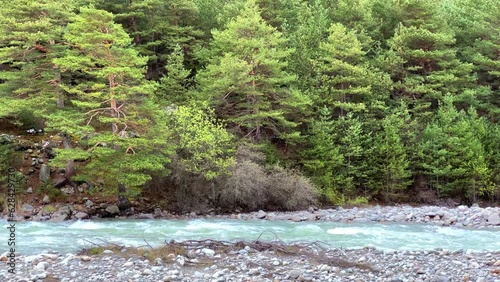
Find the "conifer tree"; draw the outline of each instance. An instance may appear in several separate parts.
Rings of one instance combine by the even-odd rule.
[[[241,14],[227,24],[227,29],[220,31],[213,31],[214,40],[211,47],[209,62],[206,68],[198,74],[197,78],[200,88],[200,99],[208,101],[215,107],[217,115],[227,121],[229,126],[240,135],[256,141],[276,137],[288,139],[299,136],[295,129],[296,123],[290,120],[290,116],[293,112],[297,113],[297,107],[306,102],[304,98],[296,91],[288,87],[296,77],[285,72],[286,62],[292,51],[284,47],[285,40],[279,32],[264,22],[257,6],[253,0],[248,0],[244,9]]]
[[[57,65],[52,64],[52,60],[60,56],[66,47],[62,39],[62,32],[70,18],[75,8],[72,1],[47,2],[19,1],[5,1],[1,0],[0,16],[0,116],[10,116],[15,115],[21,111],[26,110],[30,112],[36,117],[42,116],[45,112],[49,112],[58,105],[64,106],[64,97],[59,88],[61,76]]]
[[[398,2],[402,15],[402,19],[392,39],[388,42],[391,49],[387,54],[385,65],[394,82],[393,98],[402,99],[411,107],[413,112],[424,116],[432,109],[436,109],[438,100],[442,99],[445,94],[449,93],[456,96],[460,95],[467,89],[473,87],[475,79],[472,75],[472,65],[460,62],[456,57],[456,52],[453,46],[455,42],[454,35],[435,7],[433,1],[425,0],[407,0]]]
[[[315,101],[317,104],[336,108],[338,114],[342,116],[349,112],[359,112],[365,110],[365,105],[362,100],[371,93],[370,78],[370,74],[368,69],[363,63],[365,53],[362,49],[361,44],[353,31],[347,31],[346,27],[341,24],[336,23],[331,26],[329,30],[330,34],[326,42],[320,43],[320,48],[322,52],[319,59],[314,62],[315,66],[315,70],[318,74],[318,88]]]
[[[373,138],[372,150],[370,150],[369,158],[368,162],[373,164],[370,169],[368,186],[372,189],[372,194],[384,194],[386,201],[390,199],[391,194],[405,190],[411,183],[410,177],[411,175],[409,158],[407,154],[408,147],[404,145],[404,136],[410,133],[404,131],[407,124],[412,121],[406,106],[403,102],[399,108],[395,109],[394,112],[387,116],[382,121],[382,128]]]
[[[54,63],[68,74],[83,73],[87,77],[76,84],[62,84],[61,86],[71,97],[71,107],[62,109],[49,116],[47,122],[51,129],[64,131],[75,140],[81,140],[81,147],[59,151],[53,162],[57,165],[72,158],[91,160],[82,170],[79,176],[103,185],[109,192],[123,186],[137,188],[151,178],[151,173],[163,171],[171,149],[167,144],[166,117],[152,102],[151,96],[152,86],[143,80],[144,76],[143,69],[147,60],[130,47],[130,38],[120,25],[113,22],[113,14],[90,7],[80,9],[80,12],[67,27],[64,37],[72,47],[63,58],[55,59]]]
[[[156,100],[159,104],[168,106],[172,104],[182,105],[187,103],[190,97],[188,94],[188,89],[192,82],[190,78],[191,71],[184,68],[184,55],[180,45],[177,45],[172,53],[167,57],[166,74],[161,79],[156,91],[155,92]]]
[[[475,201],[476,195],[487,194],[493,190],[489,179],[490,173],[486,160],[485,150],[482,140],[486,132],[485,122],[478,118],[473,108],[468,114],[463,111],[458,112],[453,104],[454,98],[450,96],[446,96],[442,105],[432,123],[428,125],[424,133],[423,146],[423,166],[433,187],[435,187],[439,195],[453,195],[466,197]]]
[[[140,55],[148,57],[148,78],[155,79],[159,79],[162,75],[165,69],[164,67],[169,55],[177,45],[180,45],[186,55],[186,64],[190,69],[194,67],[193,48],[199,43],[199,39],[203,36],[202,32],[195,28],[198,12],[197,5],[191,0],[146,0],[124,1],[117,3],[111,1],[97,0],[97,7],[106,10],[115,14],[115,21],[122,24],[133,39],[133,43],[135,44]]]
[[[323,195],[331,202],[337,204],[342,204],[344,200],[341,189],[338,184],[342,181],[343,175],[339,173],[342,169],[344,161],[344,157],[340,152],[340,147],[335,142],[335,125],[331,118],[331,110],[324,107],[321,111],[320,119],[316,120],[311,123],[307,141],[309,145],[302,155],[304,159],[304,165],[306,172],[308,172]]]

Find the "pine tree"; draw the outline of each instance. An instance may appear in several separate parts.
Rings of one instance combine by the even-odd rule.
[[[135,44],[140,55],[148,57],[148,78],[154,79],[158,79],[162,76],[166,62],[170,53],[172,53],[176,46],[180,45],[186,56],[186,65],[190,69],[194,68],[195,63],[192,55],[194,47],[199,43],[199,39],[203,36],[202,32],[195,28],[196,22],[198,15],[198,9],[194,2],[190,0],[148,0],[120,1],[115,4],[116,1],[98,0],[97,7],[106,10],[115,14],[115,21],[122,24],[133,39],[133,43]]]
[[[407,154],[408,148],[405,146],[403,137],[409,133],[404,131],[407,124],[411,122],[411,118],[407,110],[407,106],[403,103],[395,111],[384,118],[381,123],[382,129],[374,136],[372,149],[370,152],[369,162],[373,164],[371,168],[368,186],[372,189],[374,194],[384,194],[386,201],[389,200],[391,195],[397,192],[405,190],[411,183],[410,176],[412,175],[410,169],[410,162]]]
[[[309,145],[302,155],[305,169],[311,176],[315,183],[319,188],[323,195],[331,202],[335,204],[344,204],[344,199],[338,184],[344,176],[338,173],[342,168],[344,160],[344,156],[340,152],[340,147],[336,144],[334,139],[335,129],[334,121],[331,120],[331,110],[324,107],[321,111],[320,119],[311,123],[307,141]]]
[[[389,40],[390,50],[387,55],[385,63],[387,69],[391,74],[394,84],[393,99],[404,99],[414,113],[418,114],[425,118],[429,110],[436,109],[438,100],[442,99],[445,94],[449,93],[456,96],[461,95],[466,89],[473,88],[475,79],[472,75],[472,65],[460,62],[456,57],[456,52],[453,46],[455,42],[454,35],[434,6],[434,2],[427,0],[407,0],[399,2],[402,13],[402,20],[397,28],[393,38]]]
[[[200,86],[200,99],[208,101],[215,107],[217,115],[227,121],[229,126],[237,133],[253,140],[278,137],[286,140],[299,135],[294,129],[297,124],[289,119],[292,112],[298,113],[296,108],[307,101],[296,91],[288,87],[296,77],[285,72],[286,62],[292,51],[283,47],[285,41],[280,32],[266,24],[261,17],[257,6],[253,0],[249,0],[241,14],[227,24],[227,29],[220,31],[213,31],[214,40],[212,43],[208,66],[198,74],[197,79]]]
[[[101,184],[110,192],[118,188],[121,192],[123,186],[137,188],[151,178],[151,174],[163,171],[171,150],[166,139],[166,114],[161,111],[152,103],[151,96],[152,87],[144,79],[143,69],[148,59],[140,57],[136,51],[130,47],[130,38],[120,25],[113,22],[113,14],[92,7],[80,9],[80,12],[67,27],[64,37],[72,47],[63,58],[53,60],[65,72],[73,75],[79,73],[84,74],[85,78],[69,84],[61,85],[71,98],[71,107],[62,109],[47,117],[50,129],[64,131],[74,140],[80,140],[82,146],[72,149],[59,150],[53,162],[57,165],[70,159],[90,160],[78,176]]]
[[[162,77],[155,93],[156,100],[161,105],[168,106],[172,104],[181,105],[186,104],[190,97],[188,94],[188,89],[192,83],[190,77],[191,71],[184,69],[184,54],[179,44],[174,49],[173,53],[167,57],[166,74]]]
[[[432,123],[428,125],[424,133],[423,146],[424,161],[423,166],[429,178],[430,182],[436,189],[439,195],[454,195],[475,200],[477,195],[487,194],[493,190],[490,181],[490,172],[487,163],[486,151],[482,141],[486,133],[486,128],[484,120],[479,119],[475,113],[474,109],[469,110],[469,114],[462,111],[458,112],[453,104],[454,100],[453,96],[446,96],[442,105]]]
[[[318,89],[316,95],[316,104],[336,108],[339,115],[343,116],[348,112],[359,112],[365,110],[365,105],[363,101],[371,92],[369,69],[363,63],[365,53],[354,32],[348,30],[341,24],[332,24],[329,30],[330,34],[326,42],[319,43],[322,53],[320,58],[314,62],[315,71],[318,73]]]
[[[329,18],[328,11],[323,5],[322,0],[316,0],[309,4],[303,2],[300,9],[302,11],[297,15],[296,24],[290,23],[284,27],[284,32],[288,33],[288,45],[295,50],[290,56],[290,62],[287,68],[289,72],[297,75],[296,85],[301,91],[310,95],[317,84],[312,78],[316,76],[312,71],[314,63],[319,57],[320,51],[318,47],[328,36],[328,30],[331,25],[331,19]]]
[[[75,8],[72,1],[46,2],[21,1],[0,1],[1,8],[0,14],[0,116],[14,116],[18,113],[25,110],[30,112],[37,118],[47,112],[51,112],[57,105],[64,106],[64,96],[59,90],[59,84],[62,79],[57,65],[52,64],[53,59],[61,56],[66,47],[62,39],[62,32]]]

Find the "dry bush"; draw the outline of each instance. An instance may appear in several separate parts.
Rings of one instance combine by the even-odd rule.
[[[262,208],[267,201],[266,198],[266,190],[269,185],[268,177],[263,167],[256,163],[246,160],[233,166],[231,170],[232,174],[223,182],[220,194],[220,200],[219,204],[223,207],[232,208],[239,206],[254,210],[258,208]]]
[[[272,210],[276,209],[285,210],[293,210],[306,208],[311,205],[316,203],[318,197],[318,193],[310,181],[295,171],[275,166],[267,169],[264,167],[265,155],[248,145],[243,145],[238,148],[236,156],[236,163],[231,169],[231,175],[219,181],[220,185],[220,196],[219,200],[220,207],[227,209],[233,209],[237,206],[250,210],[263,209]]]
[[[278,166],[275,166],[270,169],[269,180],[269,187],[267,190],[267,197],[270,204],[289,210],[294,210],[303,209],[315,204],[319,196],[318,192],[310,180],[301,175],[296,171],[288,169],[284,169]]]

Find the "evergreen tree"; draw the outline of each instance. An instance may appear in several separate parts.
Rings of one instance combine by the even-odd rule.
[[[197,5],[191,0],[147,0],[125,1],[111,1],[97,0],[97,7],[111,12],[115,14],[115,20],[123,25],[133,40],[140,55],[149,57],[148,66],[148,78],[159,79],[163,73],[165,65],[169,55],[177,45],[181,46],[186,55],[186,65],[189,68],[194,68],[193,48],[199,43],[199,38],[203,36],[203,33],[195,28],[198,12]]]
[[[358,40],[355,33],[346,29],[342,24],[333,24],[329,30],[330,34],[326,42],[322,42],[319,47],[322,52],[320,59],[314,62],[316,71],[318,74],[318,88],[316,96],[316,104],[331,107],[335,107],[338,111],[339,115],[343,116],[347,112],[357,112],[365,110],[364,97],[371,94],[370,79],[370,74],[368,69],[363,63],[365,53],[362,49],[361,43]]]
[[[63,58],[55,59],[54,63],[69,74],[82,73],[86,75],[86,79],[77,83],[60,85],[71,97],[71,106],[60,110],[47,117],[50,129],[66,132],[74,140],[80,140],[82,146],[72,149],[59,150],[53,163],[61,166],[61,161],[90,159],[78,176],[101,184],[110,192],[124,185],[133,188],[137,188],[151,178],[152,173],[163,171],[171,149],[166,140],[166,117],[150,99],[152,87],[144,81],[143,68],[148,59],[140,57],[136,51],[130,47],[130,38],[120,25],[113,22],[113,14],[92,7],[80,9],[80,12],[67,27],[64,37],[72,47]]]
[[[437,102],[447,93],[457,96],[463,93],[467,88],[473,88],[474,80],[472,73],[472,65],[463,63],[458,60],[453,46],[455,42],[454,35],[434,6],[434,2],[427,0],[406,0],[399,3],[402,14],[402,20],[396,30],[394,37],[388,41],[391,49],[387,54],[385,65],[394,82],[393,98],[402,99],[411,107],[413,112],[422,115],[437,107]]]
[[[340,152],[340,147],[336,145],[334,140],[335,128],[334,121],[331,120],[331,110],[324,107],[321,111],[320,119],[311,123],[307,141],[309,145],[302,155],[304,160],[304,165],[305,169],[313,179],[315,183],[319,188],[323,195],[331,202],[337,204],[343,204],[344,199],[341,193],[341,188],[338,184],[344,175],[338,173],[342,168],[344,160],[344,156]]]
[[[39,118],[45,112],[50,112],[56,105],[64,106],[64,97],[59,88],[61,77],[58,66],[53,64],[52,60],[60,56],[62,51],[66,48],[62,39],[62,32],[70,17],[74,8],[72,1],[47,2],[17,1],[1,1],[0,16],[0,117],[9,116],[15,116],[26,109]]]
[[[450,96],[446,96],[442,105],[432,123],[428,125],[424,133],[423,148],[424,159],[423,166],[433,187],[435,187],[439,195],[452,195],[464,197],[475,200],[477,195],[487,194],[493,190],[489,179],[490,173],[486,160],[486,152],[482,140],[486,132],[485,123],[477,117],[473,109],[467,114],[463,111],[458,112],[453,104],[454,98]]]
[[[409,134],[404,131],[407,124],[411,122],[411,118],[404,103],[392,113],[382,120],[382,129],[374,136],[372,149],[369,155],[370,160],[368,162],[373,163],[370,173],[368,186],[373,189],[372,193],[377,194],[382,193],[385,197],[386,201],[390,199],[391,194],[404,190],[411,184],[410,175],[411,177],[410,162],[407,153],[408,148],[405,146],[403,136]]]
[[[331,25],[331,19],[329,18],[328,11],[323,5],[321,0],[316,0],[309,4],[302,2],[300,10],[302,11],[297,15],[297,19],[295,24],[290,23],[284,27],[284,31],[288,33],[288,45],[295,50],[290,56],[290,62],[288,66],[288,71],[297,75],[296,84],[302,92],[312,95],[313,90],[317,85],[313,79],[316,75],[312,71],[315,60],[319,59],[320,51],[318,47],[328,36],[328,30]]]
[[[261,17],[257,6],[253,0],[248,0],[244,10],[238,17],[228,23],[226,29],[221,31],[213,31],[214,40],[211,47],[210,63],[204,70],[199,73],[197,79],[200,86],[200,98],[209,102],[216,110],[218,116],[228,121],[228,125],[240,135],[256,140],[276,137],[288,139],[299,135],[295,130],[296,123],[290,120],[291,113],[297,113],[297,107],[306,102],[299,93],[288,87],[296,77],[285,72],[286,61],[292,51],[283,47],[285,41],[280,32],[266,24]]]
[[[181,48],[178,44],[171,55],[169,54],[166,69],[166,74],[162,77],[155,93],[158,104],[168,106],[172,104],[177,104],[179,105],[186,104],[190,97],[188,95],[188,89],[191,83],[192,83],[190,77],[191,71],[184,69],[184,55]]]

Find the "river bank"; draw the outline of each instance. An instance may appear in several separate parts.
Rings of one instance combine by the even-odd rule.
[[[139,256],[130,257],[114,253],[110,250],[105,250],[103,254],[95,256],[67,254],[49,253],[31,256],[18,257],[17,274],[8,274],[4,263],[0,263],[0,280],[23,282],[33,281],[96,282],[106,281],[110,282],[141,281],[230,282],[271,282],[314,281],[318,282],[333,281],[349,281],[432,282],[471,281],[476,282],[500,282],[500,252],[479,252],[459,251],[451,252],[438,249],[431,251],[384,251],[368,247],[361,249],[329,249],[318,255],[299,251],[293,254],[285,254],[272,250],[258,251],[248,246],[240,246],[240,249],[223,252],[206,248],[183,255],[172,254],[165,259],[158,258],[151,261]]]
[[[16,221],[42,221],[59,222],[67,220],[97,219],[102,217],[122,219],[126,218],[135,219],[224,219],[251,220],[257,219],[268,220],[287,220],[296,222],[309,221],[320,221],[343,222],[418,223],[437,224],[435,225],[473,228],[500,227],[500,207],[488,207],[482,208],[477,205],[467,206],[463,205],[456,207],[424,206],[411,206],[407,205],[393,206],[372,206],[348,208],[322,209],[311,207],[307,210],[290,212],[266,212],[261,210],[257,212],[245,213],[219,214],[212,213],[205,215],[198,215],[194,212],[186,214],[174,214],[164,210],[156,209],[151,213],[136,213],[132,212],[122,213],[117,206],[113,205],[100,204],[99,206],[85,209],[80,206],[70,205],[53,205],[36,208],[30,205],[23,205],[16,217]],[[6,220],[7,214],[1,215]]]
[[[184,281],[189,282],[232,281],[251,282],[270,281],[346,281],[435,282],[455,281],[500,282],[500,250],[493,249],[488,251],[434,249],[390,250],[369,246],[354,249],[333,247],[325,250],[319,255],[299,251],[292,254],[285,254],[270,250],[260,250],[247,246],[241,246],[229,251],[207,247],[195,252],[179,254],[175,252],[166,255],[168,259],[158,257],[148,260],[142,256],[130,256],[115,250],[107,250],[98,255],[53,252],[26,256],[21,254],[16,255],[16,275],[9,275],[7,263],[0,263],[0,281],[63,281],[67,282],[88,281]],[[333,222],[337,222],[355,225],[360,224],[411,223],[475,229],[499,230],[500,222],[497,221],[500,209],[491,207],[487,208],[461,206],[454,208],[431,206],[371,206],[359,208],[316,209],[312,207],[305,211],[291,212],[257,212],[199,216],[195,214],[176,215],[160,211],[125,216],[117,215],[116,219],[130,218],[149,219],[176,219],[193,220],[193,227],[197,227],[200,223],[210,219],[246,222],[253,225],[257,222],[287,221],[291,223],[302,222],[306,225]],[[68,218],[75,219],[77,213],[71,211],[71,207],[63,206],[49,216],[48,221],[53,217],[60,219],[60,211],[70,211]],[[0,261],[6,261],[8,252],[0,256]],[[86,220],[75,223],[90,224],[97,224]],[[339,259],[345,262],[339,264]]]

